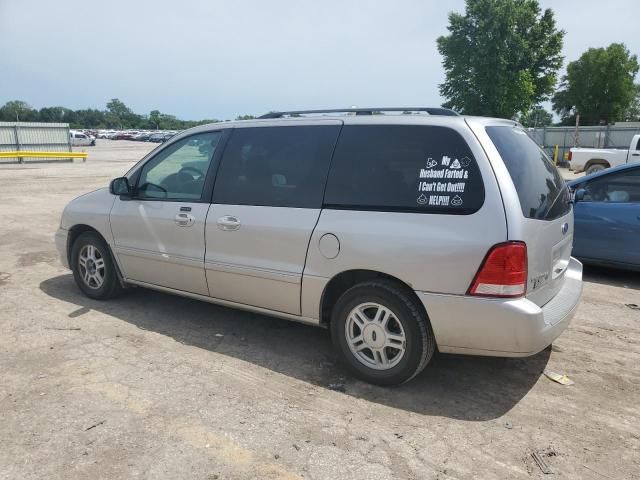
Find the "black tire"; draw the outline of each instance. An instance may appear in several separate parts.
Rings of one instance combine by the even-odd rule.
[[[332,312],[331,325],[331,333],[334,346],[349,370],[357,377],[374,384],[385,386],[397,385],[409,381],[423,370],[434,355],[436,348],[435,339],[429,321],[421,307],[403,285],[385,280],[375,280],[357,284],[345,292],[338,300]],[[399,323],[404,333],[405,340],[404,344],[405,350],[397,364],[385,370],[380,370],[367,366],[351,351],[347,337],[347,324],[351,312],[361,304],[379,304],[393,312],[397,328]],[[365,354],[375,356],[374,350],[364,348]]]
[[[589,175],[605,169],[606,168],[608,168],[604,165],[600,164],[593,164],[595,165],[591,165],[585,172],[585,175]]]
[[[70,263],[76,284],[85,295],[93,299],[100,300],[105,300],[113,298],[119,295],[123,290],[108,246],[101,236],[94,232],[84,232],[74,242],[71,249]],[[84,248],[89,246],[93,247],[97,252],[95,255],[104,260],[104,267],[100,269],[103,280],[101,285],[97,285],[97,282],[91,282],[91,286],[83,279],[83,275],[86,268],[81,267],[80,255]]]

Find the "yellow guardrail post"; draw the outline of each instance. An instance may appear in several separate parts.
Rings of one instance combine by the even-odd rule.
[[[559,145],[555,145],[554,154],[554,165],[557,165],[559,153]]]
[[[0,152],[0,158],[16,158],[20,159],[29,158],[70,158],[68,159],[79,158],[86,159],[89,153],[83,152],[52,152],[30,151],[22,150],[20,151],[14,151]]]

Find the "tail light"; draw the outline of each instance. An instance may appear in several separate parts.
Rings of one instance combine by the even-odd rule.
[[[569,150],[567,158],[568,161],[571,161],[572,159],[572,152],[573,151]]]
[[[523,296],[526,292],[528,275],[527,248],[525,242],[515,241],[496,244],[490,249],[476,275],[467,294],[476,296],[497,297],[507,298]]]

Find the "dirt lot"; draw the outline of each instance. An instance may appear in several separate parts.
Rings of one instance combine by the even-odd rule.
[[[64,204],[79,194],[108,184],[109,179],[122,174],[151,147],[144,143],[100,141],[85,163],[0,165],[0,462],[0,479],[98,479],[102,478],[221,479],[271,478],[350,479],[424,478],[429,479],[495,479],[546,478],[530,454],[538,451],[558,479],[640,479],[640,312],[624,306],[629,303],[640,304],[639,275],[587,268],[584,298],[572,325],[550,349],[528,359],[499,359],[441,355],[411,384],[389,390],[348,379],[336,361],[325,331],[275,319],[139,289],[118,300],[102,303],[84,298],[57,259],[53,239]],[[563,387],[540,374],[545,368],[568,375],[576,385]],[[345,383],[345,392],[329,390],[332,383]]]

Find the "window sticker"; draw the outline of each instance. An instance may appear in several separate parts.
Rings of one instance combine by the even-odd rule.
[[[419,170],[417,205],[423,207],[464,207],[464,195],[472,161],[469,157],[452,158],[444,154],[439,162],[431,157],[426,159],[425,166]]]

